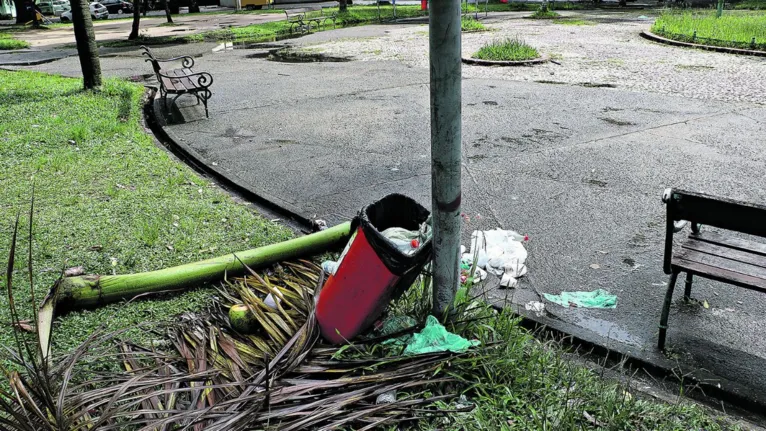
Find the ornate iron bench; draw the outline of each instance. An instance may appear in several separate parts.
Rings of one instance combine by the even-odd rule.
[[[700,225],[704,224],[725,230],[734,231],[758,237],[766,237],[766,206],[675,189],[667,189],[662,196],[667,208],[666,236],[663,269],[670,277],[663,306],[659,328],[658,349],[664,349],[667,329],[667,322],[674,288],[679,272],[686,272],[684,299],[688,301],[691,295],[692,283],[694,275],[766,293],[766,244],[715,232],[701,232]],[[673,234],[680,231],[690,222],[692,234],[680,243],[677,252],[673,251]]]
[[[142,54],[148,57],[145,61],[151,62],[154,71],[160,87],[160,94],[167,109],[167,95],[171,94],[175,95],[171,103],[171,107],[182,94],[190,94],[196,97],[198,103],[202,102],[205,108],[206,117],[209,118],[208,107],[208,101],[212,94],[209,88],[213,84],[213,79],[212,75],[206,72],[195,72],[191,69],[194,65],[194,59],[189,56],[183,56],[167,59],[160,59],[155,57],[150,49],[145,46],[140,46],[144,51]],[[174,69],[162,69],[160,63],[175,62],[180,61],[182,68]]]
[[[291,34],[296,28],[302,33],[311,31],[312,24],[320,28],[330,20],[333,24],[334,29],[336,25],[337,13],[333,13],[329,15],[324,15],[321,7],[316,8],[286,9],[284,11],[286,19],[290,26],[289,30]],[[313,12],[315,11],[319,11],[321,15],[312,17],[308,16],[309,12]]]

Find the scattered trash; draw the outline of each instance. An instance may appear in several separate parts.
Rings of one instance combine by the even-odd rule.
[[[544,296],[547,300],[565,307],[573,306],[587,308],[616,308],[617,297],[602,289],[598,289],[591,292],[580,291],[570,292],[562,292],[560,295],[544,294]]]
[[[67,277],[72,277],[81,275],[85,272],[83,266],[76,266],[78,267],[73,267],[69,268],[64,271],[64,276]]]
[[[391,227],[380,233],[394,245],[395,245],[398,250],[408,255],[414,253],[417,249],[420,243],[420,239],[421,235],[419,231],[408,230],[400,227]]]
[[[277,304],[282,302],[282,298],[280,297],[281,293],[277,294],[276,296],[276,302],[275,300],[275,296],[271,293],[269,293],[264,300],[264,304],[269,307],[275,310],[279,310]]]
[[[524,263],[528,255],[522,242],[528,240],[528,236],[523,236],[514,231],[497,229],[486,231],[474,231],[471,236],[471,244],[470,251],[462,255],[462,263],[470,265],[475,261],[478,268],[482,268],[489,272],[502,277],[499,286],[511,288],[517,286],[518,278],[526,274],[527,268]]]
[[[709,309],[710,307],[710,306],[707,300],[703,300],[702,305],[705,309]]]
[[[463,394],[461,394],[455,406],[456,409],[464,409],[469,408],[474,406],[474,403],[468,400],[466,396]]]
[[[429,353],[449,351],[455,353],[459,353],[479,344],[478,340],[468,340],[456,334],[450,332],[433,316],[428,316],[425,327],[421,332],[413,334],[404,351],[404,355],[415,355]]]
[[[583,411],[583,415],[588,422],[595,426],[600,427],[605,427],[605,424],[604,424],[597,420],[594,416],[590,415],[587,411]]]
[[[545,307],[544,303],[537,301],[531,301],[526,304],[525,305],[525,310],[534,312],[537,317],[541,317],[545,316]]]
[[[376,404],[390,404],[396,402],[396,394],[397,394],[396,390],[392,390],[390,391],[384,392],[378,395],[376,399]]]
[[[590,265],[589,265],[591,269],[600,269],[600,265],[595,263]]]
[[[334,261],[326,261],[321,264],[322,269],[325,273],[333,275],[336,273],[338,267],[338,263]]]

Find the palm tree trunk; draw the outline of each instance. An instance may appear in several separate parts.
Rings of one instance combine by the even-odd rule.
[[[37,324],[41,344],[44,354],[48,351],[51,331],[52,320],[57,312],[98,306],[142,295],[199,286],[225,278],[245,271],[244,264],[251,268],[261,267],[296,258],[321,253],[348,240],[351,232],[351,222],[346,222],[325,230],[279,243],[189,264],[144,273],[106,276],[90,275],[62,278],[52,287],[40,307]]]
[[[173,23],[172,16],[171,17],[170,9],[169,0],[165,0],[164,3],[164,7],[166,15],[167,21],[169,23]]]
[[[89,6],[88,0],[70,0],[72,15],[73,26],[75,35],[77,49],[83,75],[83,82],[85,90],[99,90],[102,84],[102,78],[98,51]]]
[[[134,40],[138,38],[139,33],[140,17],[141,1],[135,1],[133,11],[133,20],[131,32],[128,38],[130,40]]]

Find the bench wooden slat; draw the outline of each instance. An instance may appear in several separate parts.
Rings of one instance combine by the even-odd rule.
[[[727,271],[738,273],[745,276],[761,279],[766,283],[766,268],[748,264],[736,261],[719,256],[712,255],[688,249],[682,249],[682,251],[673,257],[672,265],[677,266],[675,263],[677,259],[681,259],[685,261],[703,264],[709,267],[716,268]]]
[[[696,240],[695,236],[691,238],[682,244],[682,248],[717,256],[734,261],[757,266],[762,268],[766,268],[766,256],[762,256],[758,254],[744,251],[726,246],[719,245],[714,243]]]
[[[702,232],[698,235],[691,234],[688,238],[724,246],[735,249],[766,256],[766,244],[754,242],[743,239],[730,236],[726,237],[715,232]]]
[[[673,261],[673,265],[684,270],[718,281],[734,284],[738,286],[766,293],[766,280],[762,278],[747,275],[694,261],[690,261],[678,256],[674,256]]]

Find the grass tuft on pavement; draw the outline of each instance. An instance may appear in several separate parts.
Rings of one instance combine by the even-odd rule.
[[[714,11],[707,12],[664,13],[656,20],[651,29],[653,33],[675,40],[718,46],[766,50],[766,12],[726,12],[718,19]]]
[[[518,38],[509,38],[501,40],[497,40],[485,45],[474,54],[473,58],[485,60],[500,61],[519,61],[535,59],[540,56],[537,49],[527,44],[522,40]]]
[[[461,31],[466,32],[474,32],[483,31],[487,30],[486,26],[481,22],[472,17],[461,17]]]
[[[81,91],[83,81],[38,73],[0,71],[0,159],[3,166],[0,178],[0,247],[4,260],[10,243],[13,222],[18,211],[22,214],[21,232],[27,232],[25,215],[29,208],[33,182],[36,188],[32,255],[38,303],[46,292],[39,292],[40,286],[51,286],[64,267],[83,266],[86,273],[102,274],[142,272],[199,260],[284,240],[292,236],[289,231],[262,218],[156,146],[141,124],[143,87],[125,81],[108,79],[101,93]],[[156,300],[134,301],[128,305],[116,304],[90,311],[70,313],[57,322],[54,332],[54,348],[68,350],[102,325],[112,330],[170,318],[181,312],[203,307],[212,291],[205,288]],[[14,280],[16,299],[26,317],[30,317],[26,235],[21,235]],[[4,294],[0,306],[0,344],[12,345],[7,299]],[[145,340],[148,334],[132,333],[135,338]]]
[[[560,17],[560,14],[552,10],[548,9],[544,9],[541,8],[537,10],[528,18],[535,19],[555,19]]]

